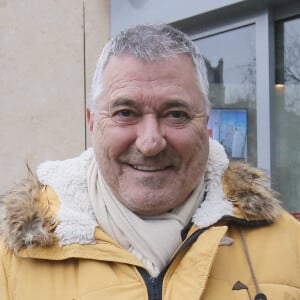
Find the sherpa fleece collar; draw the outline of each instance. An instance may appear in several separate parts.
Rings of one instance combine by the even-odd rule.
[[[97,223],[90,200],[88,196],[87,179],[87,169],[94,151],[89,148],[78,157],[62,161],[48,161],[41,164],[38,168],[37,176],[39,180],[42,184],[51,186],[57,194],[60,202],[60,208],[57,216],[60,222],[56,229],[56,234],[60,245],[66,245],[74,243],[86,244],[95,243],[94,232]],[[224,200],[224,195],[221,182],[222,176],[228,165],[228,159],[223,148],[217,141],[210,139],[209,146],[209,155],[205,177],[206,194],[206,198],[203,204],[198,208],[193,217],[193,222],[201,228],[209,226],[215,223],[225,215],[233,215],[233,207],[230,202]]]
[[[93,149],[88,149],[78,157],[62,161],[48,161],[41,164],[38,169],[38,178],[30,174],[29,178],[13,189],[0,197],[0,232],[5,238],[9,248],[17,251],[20,247],[29,245],[33,246],[50,246],[53,242],[53,232],[49,230],[49,213],[44,205],[40,205],[42,187],[50,186],[58,196],[60,207],[57,214],[58,222],[55,235],[61,245],[66,245],[74,243],[89,244],[95,243],[94,232],[97,223],[88,195],[86,175],[88,165],[93,153]],[[200,228],[211,226],[225,217],[247,221],[252,220],[265,220],[271,222],[278,216],[281,208],[274,192],[270,189],[268,178],[264,172],[241,162],[229,164],[223,148],[218,142],[210,139],[210,151],[205,179],[206,183],[206,199],[196,211],[192,220]]]

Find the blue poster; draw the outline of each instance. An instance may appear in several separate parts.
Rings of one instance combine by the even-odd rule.
[[[211,109],[209,118],[208,127],[208,131],[210,136],[214,139],[219,141],[223,145],[228,156],[233,159],[240,159],[247,160],[247,110],[243,109]]]

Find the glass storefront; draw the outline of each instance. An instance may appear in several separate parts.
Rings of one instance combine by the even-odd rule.
[[[216,31],[211,34],[204,34],[194,37],[194,42],[205,59],[208,71],[208,77],[210,84],[210,98],[212,105],[208,127],[209,134],[223,144],[230,159],[244,160],[255,166],[265,165],[271,176],[273,189],[280,193],[283,207],[300,218],[300,15],[295,16],[292,11],[277,11],[278,15],[271,24],[257,19],[249,25],[233,26],[229,29]],[[263,44],[262,40],[268,38],[265,34],[266,30],[265,25],[269,28],[269,43]],[[275,73],[275,83],[274,94],[270,92],[273,88],[273,69]],[[270,135],[261,135],[262,130],[268,130]],[[258,116],[259,122],[261,128],[257,128]],[[267,155],[261,153],[267,148]],[[264,65],[261,61],[270,63]]]
[[[208,126],[210,135],[222,143],[231,159],[242,159],[254,165],[257,163],[256,102],[256,86],[255,25],[250,25],[202,38],[196,39],[195,42],[200,52],[205,58],[208,71],[208,77],[210,84],[210,99],[213,109],[211,112]]]
[[[271,143],[272,147],[271,152],[271,157],[272,175],[274,188],[281,193],[283,205],[286,209],[293,213],[300,212],[300,17],[277,22],[275,29],[275,63],[276,75],[275,94],[274,101],[271,101]]]

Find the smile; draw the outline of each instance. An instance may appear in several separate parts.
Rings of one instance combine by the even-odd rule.
[[[151,172],[156,171],[161,171],[166,169],[170,167],[162,166],[154,166],[138,165],[129,165],[133,168],[137,170],[144,171],[149,171],[147,172],[153,171]]]

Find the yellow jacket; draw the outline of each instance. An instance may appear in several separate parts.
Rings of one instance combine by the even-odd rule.
[[[225,215],[214,224],[200,228],[194,223],[183,235],[183,242],[178,248],[171,262],[157,278],[150,278],[141,261],[121,247],[98,227],[95,231],[95,243],[83,244],[74,243],[60,247],[55,231],[59,221],[56,216],[60,203],[56,193],[48,186],[42,186],[40,182],[33,178],[0,198],[0,207],[2,239],[1,243],[0,292],[0,300],[85,300],[114,299],[131,300],[135,299],[208,300],[245,300],[254,299],[255,295],[262,293],[270,300],[300,300],[300,224],[291,216],[279,207],[273,193],[268,187],[263,174],[258,170],[238,163],[230,165],[223,177],[223,188],[226,196],[224,201],[229,201],[234,207],[234,215]]]

